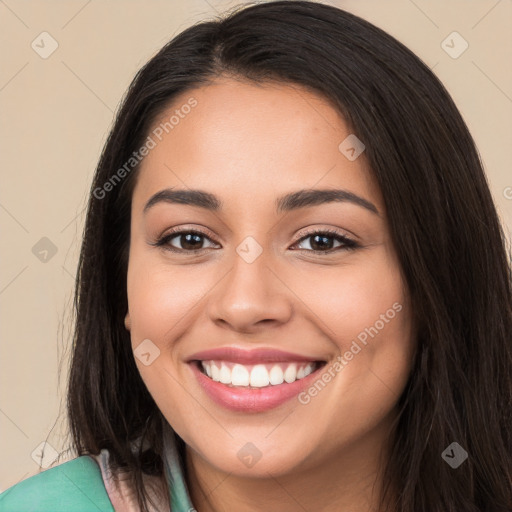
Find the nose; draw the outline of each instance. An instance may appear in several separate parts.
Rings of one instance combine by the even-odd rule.
[[[272,326],[277,327],[289,321],[293,312],[293,294],[277,271],[273,268],[269,259],[263,253],[256,260],[249,263],[236,253],[232,267],[216,286],[214,292],[211,296],[208,309],[211,320],[219,326],[239,333],[256,334]]]

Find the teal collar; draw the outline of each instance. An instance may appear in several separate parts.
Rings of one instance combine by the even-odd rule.
[[[195,510],[192,504],[185,480],[184,471],[177,447],[177,436],[168,423],[164,421],[163,429],[164,431],[164,452],[163,456],[164,468],[170,494],[171,512],[194,512]]]

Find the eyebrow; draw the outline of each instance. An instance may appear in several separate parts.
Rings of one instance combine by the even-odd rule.
[[[375,205],[369,201],[347,190],[335,189],[305,189],[284,195],[276,199],[275,204],[276,212],[280,213],[335,202],[348,202],[364,208],[375,214],[381,216]],[[149,199],[144,208],[143,212],[145,213],[155,205],[162,202],[176,204],[181,204],[198,207],[217,212],[222,210],[222,201],[215,195],[202,190],[180,189],[175,190],[171,188],[162,190],[156,193]]]

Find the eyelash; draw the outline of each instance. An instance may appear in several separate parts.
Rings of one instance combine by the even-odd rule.
[[[330,229],[318,229],[304,234],[301,238],[294,243],[295,245],[309,238],[318,234],[323,235],[331,235],[327,238],[334,238],[341,242],[343,245],[338,247],[332,248],[326,251],[310,249],[297,249],[300,251],[317,254],[331,254],[340,250],[354,250],[360,247],[359,243],[339,233],[338,231]],[[180,230],[172,231],[161,237],[155,242],[149,244],[156,247],[161,247],[169,251],[176,253],[199,253],[207,250],[208,248],[193,250],[177,249],[168,244],[170,241],[180,235],[187,234],[193,234],[207,238],[215,243],[206,233],[198,230],[191,229],[189,230]]]

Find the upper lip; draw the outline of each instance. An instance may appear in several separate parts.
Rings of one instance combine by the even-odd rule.
[[[300,362],[305,361],[310,362],[321,361],[318,358],[305,356],[294,353],[279,350],[262,348],[247,350],[234,347],[222,347],[198,352],[190,356],[186,362],[209,360],[226,361],[238,363],[253,364],[268,362],[288,362],[295,361]]]

